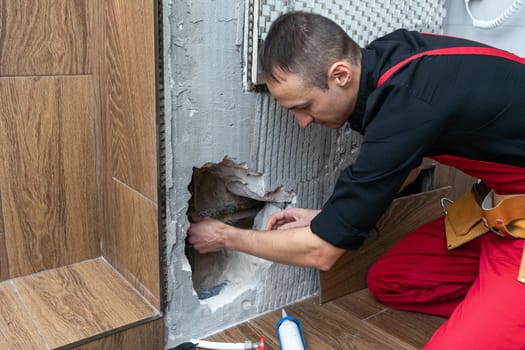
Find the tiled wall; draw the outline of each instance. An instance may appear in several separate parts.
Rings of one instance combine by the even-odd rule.
[[[491,30],[475,28],[465,8],[464,1],[460,0],[447,0],[447,14],[445,22],[445,33],[450,35],[468,38],[488,44],[511,52],[521,56],[525,56],[525,23],[525,5],[506,22],[500,27]],[[476,18],[482,20],[489,20],[499,16],[515,0],[484,0],[482,1],[471,1],[470,5],[471,11]]]
[[[95,142],[93,94],[94,79],[91,50],[93,42],[90,27],[90,1],[26,1],[1,1],[0,7],[0,202],[0,280],[15,278],[93,258],[100,254],[98,233],[96,229],[97,217],[97,203],[95,161]]]

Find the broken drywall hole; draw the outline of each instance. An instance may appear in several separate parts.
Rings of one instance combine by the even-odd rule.
[[[188,188],[191,195],[188,206],[188,219],[193,212],[203,216],[212,217],[234,226],[242,228],[263,229],[271,213],[285,208],[294,203],[296,195],[290,191],[285,191],[282,187],[268,192],[265,187],[265,179],[263,174],[248,169],[246,165],[237,163],[226,156],[220,163],[208,163],[199,168],[194,168],[191,182]],[[255,286],[254,274],[267,262],[262,259],[237,252],[229,251],[223,251],[205,254],[200,254],[187,244],[184,250],[191,267],[193,286],[200,300],[205,301],[221,296],[225,301],[224,294],[237,294]]]

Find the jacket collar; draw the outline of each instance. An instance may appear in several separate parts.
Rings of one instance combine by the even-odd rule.
[[[361,74],[358,94],[355,108],[348,121],[352,129],[362,134],[364,130],[364,119],[366,111],[366,103],[370,94],[375,88],[375,81],[373,72],[377,60],[375,51],[368,49],[362,49],[361,70]]]

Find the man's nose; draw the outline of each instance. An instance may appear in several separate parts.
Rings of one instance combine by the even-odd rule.
[[[295,117],[299,125],[303,128],[305,128],[312,124],[314,120],[312,117],[312,116],[305,112],[297,111],[293,111]]]

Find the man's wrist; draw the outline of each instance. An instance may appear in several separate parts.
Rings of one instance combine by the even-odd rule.
[[[239,232],[241,229],[228,225],[226,225],[220,230],[219,235],[225,249],[230,250],[237,250],[239,249],[238,245],[239,245],[238,239],[239,241]]]

